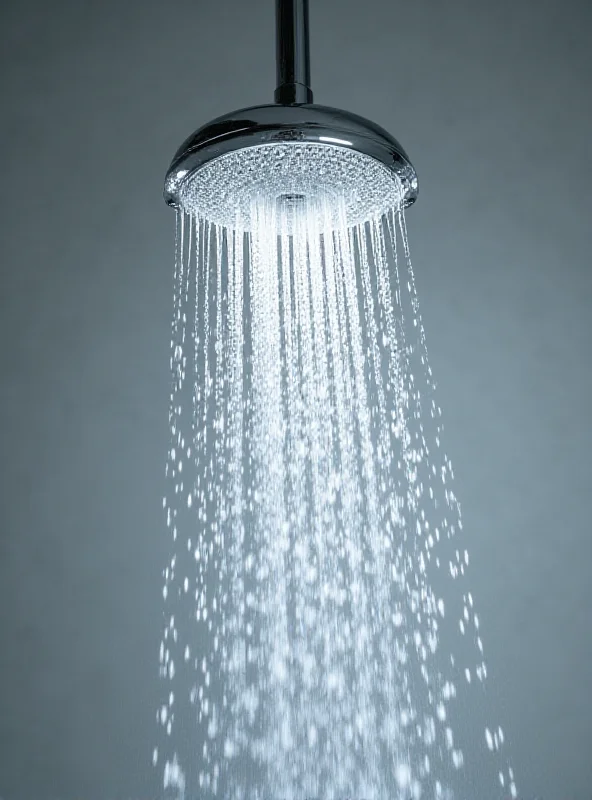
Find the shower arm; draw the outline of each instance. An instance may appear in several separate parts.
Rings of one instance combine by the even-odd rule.
[[[277,86],[274,97],[276,105],[295,105],[313,103],[313,95],[310,84],[309,23],[308,0],[276,0],[276,46]]]

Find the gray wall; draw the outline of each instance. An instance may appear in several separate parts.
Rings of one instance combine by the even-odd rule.
[[[227,110],[270,100],[274,81],[272,0],[117,2],[13,0],[0,5],[1,148],[0,349],[0,796],[10,799],[114,800],[155,796],[157,782],[149,761],[154,740],[162,568],[168,551],[161,512],[167,432],[169,314],[171,309],[173,216],[161,202],[161,181],[172,152],[192,129]],[[472,580],[481,616],[490,674],[522,796],[557,800],[588,799],[592,790],[592,535],[589,500],[592,487],[592,389],[591,154],[592,6],[586,0],[400,1],[311,0],[313,79],[317,101],[353,110],[382,124],[404,142],[421,175],[420,201],[407,217],[423,312],[467,529],[472,531]]]

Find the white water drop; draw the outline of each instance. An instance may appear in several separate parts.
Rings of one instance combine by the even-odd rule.
[[[408,788],[411,782],[411,772],[410,767],[406,764],[399,764],[396,768],[395,773],[395,777],[398,785],[400,789],[404,789]]]

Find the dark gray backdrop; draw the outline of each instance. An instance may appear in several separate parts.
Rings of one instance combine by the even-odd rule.
[[[143,800],[157,793],[149,758],[155,738],[161,575],[167,552],[161,506],[167,433],[169,319],[172,287],[173,215],[161,202],[161,183],[170,156],[190,131],[221,112],[271,100],[275,80],[272,0],[174,0],[155,2],[5,0],[0,6],[1,176],[0,312],[0,797],[10,800]],[[419,291],[466,527],[471,531],[472,574],[491,676],[522,796],[558,800],[588,800],[592,792],[592,428],[591,140],[592,5],[586,0],[400,0],[311,0],[313,84],[317,101],[349,109],[375,120],[400,138],[421,173],[420,200],[408,217]]]

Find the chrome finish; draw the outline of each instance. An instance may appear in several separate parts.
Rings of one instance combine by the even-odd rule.
[[[313,103],[313,95],[310,84],[309,15],[308,0],[276,0],[276,50],[277,86],[274,97],[276,103],[286,105],[290,104]]]
[[[178,193],[182,182],[190,179],[191,174],[210,161],[229,152],[252,146],[281,142],[309,142],[329,144],[354,150],[372,157],[397,174],[403,187],[404,206],[408,207],[416,200],[418,192],[417,175],[407,155],[397,140],[381,127],[357,115],[337,109],[313,104],[287,105],[276,104],[241,109],[215,119],[193,133],[181,146],[175,155],[166,176],[164,196],[166,204],[179,208]]]

